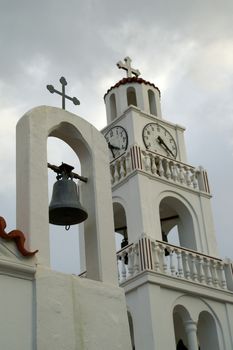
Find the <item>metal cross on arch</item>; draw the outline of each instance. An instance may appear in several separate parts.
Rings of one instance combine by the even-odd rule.
[[[56,93],[62,96],[62,109],[65,109],[65,99],[69,99],[70,100],[76,105],[80,105],[80,101],[75,97],[71,97],[65,94],[65,87],[67,84],[67,82],[65,78],[63,77],[61,77],[60,80],[59,80],[62,86],[62,92],[59,91],[55,89],[53,85],[47,85],[47,89],[52,93]]]

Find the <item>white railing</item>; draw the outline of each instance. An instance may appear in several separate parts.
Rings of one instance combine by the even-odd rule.
[[[210,193],[208,181],[207,173],[202,167],[196,168],[189,165],[169,158],[158,154],[140,149],[140,147],[135,145],[136,146],[131,147],[130,151],[110,164],[111,179],[112,185],[115,185],[131,174],[135,170],[139,170],[155,177],[161,178],[161,179],[200,191]]]
[[[128,153],[119,158],[115,161],[110,164],[111,181],[113,185],[117,183],[131,173],[132,169],[131,164],[131,160],[130,153]]]
[[[214,258],[189,249],[168,244],[162,241],[155,241],[143,236],[139,241],[124,248],[117,253],[118,271],[119,280],[120,284],[133,277],[139,273],[146,270],[152,271],[156,273],[204,285],[220,289],[228,289],[225,271],[229,264],[220,259]],[[228,286],[232,286],[232,281],[230,281]],[[232,279],[232,274],[230,278]]]
[[[151,174],[182,185],[185,185],[194,189],[199,189],[198,176],[200,172],[199,169],[195,169],[195,168],[186,164],[175,161],[168,158],[145,151],[142,151],[142,157],[144,168],[146,172]]]

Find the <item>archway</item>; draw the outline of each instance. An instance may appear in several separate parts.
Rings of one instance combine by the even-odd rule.
[[[64,226],[52,225],[50,224],[49,228],[50,234],[50,255],[51,267],[55,270],[62,272],[75,274],[79,274],[85,270],[80,262],[80,257],[84,255],[84,242],[81,241],[82,249],[80,249],[80,238],[81,233],[79,229],[79,226],[84,224],[76,225],[72,225],[68,231],[65,230]],[[55,165],[60,166],[62,162],[71,165],[75,168],[73,172],[79,173],[81,172],[81,168],[79,159],[72,149],[66,143],[59,139],[54,137],[49,137],[47,141],[48,163]],[[52,170],[48,169],[49,204],[51,199],[54,184],[56,180],[56,174]],[[82,259],[82,263],[86,260]]]
[[[177,350],[182,350],[187,349],[188,343],[187,335],[185,330],[184,323],[186,321],[190,320],[191,318],[188,311],[187,311],[185,307],[181,305],[177,305],[173,310],[173,320],[175,337],[176,347]]]
[[[81,175],[86,177],[88,181],[85,186],[81,186],[80,195],[81,200],[88,213],[88,219],[84,222],[85,236],[85,248],[87,272],[87,278],[117,284],[117,275],[115,266],[114,247],[114,238],[108,233],[113,231],[113,223],[111,211],[112,198],[109,171],[109,163],[107,146],[102,134],[89,123],[78,116],[57,108],[45,106],[41,106],[31,110],[22,117],[18,123],[16,132],[17,152],[16,158],[17,162],[17,228],[27,233],[28,247],[40,250],[37,255],[38,263],[50,266],[50,261],[48,211],[48,202],[47,137],[52,136],[57,137],[67,143],[79,157],[81,165]]]
[[[206,311],[202,311],[199,316],[198,322],[197,333],[200,346],[200,350],[220,350],[219,343],[218,334],[215,320],[213,316],[208,312]]]
[[[180,200],[176,198],[171,196],[167,196],[161,200],[159,208],[160,216],[161,227],[161,231],[162,239],[167,242],[173,244],[185,247],[190,249],[197,250],[196,240],[192,215],[186,205]],[[173,233],[176,239],[172,239],[171,235]]]
[[[128,237],[127,226],[126,213],[124,208],[122,204],[118,202],[114,202],[113,204],[114,224],[115,237],[116,245],[116,250],[119,250],[123,248],[128,245]]]

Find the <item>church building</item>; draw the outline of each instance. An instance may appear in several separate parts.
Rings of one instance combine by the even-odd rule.
[[[132,68],[130,57],[116,63],[119,68],[126,71],[126,76],[109,88],[104,97],[108,124],[101,132],[81,117],[59,108],[44,106],[33,108],[18,121],[16,132],[17,229],[7,233],[7,218],[0,217],[0,309],[0,349],[13,350],[151,350],[233,350],[233,275],[232,262],[219,256],[214,227],[207,170],[189,163],[184,140],[185,128],[164,119],[161,109],[161,92],[155,84],[141,78],[139,70]],[[83,242],[85,272],[81,277],[55,271],[51,268],[50,257],[49,222],[65,226],[79,224],[78,230]],[[81,175],[73,172],[73,167],[66,164],[52,165],[47,163],[47,139],[51,136],[64,140],[73,150],[81,162]],[[48,167],[57,173],[52,201],[48,210]],[[63,103],[67,97],[64,91],[65,79],[61,78]],[[120,247],[116,252],[115,235],[120,239]],[[58,92],[51,85],[47,87],[52,92]]]

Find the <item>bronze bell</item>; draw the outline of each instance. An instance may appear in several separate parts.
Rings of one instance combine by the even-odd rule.
[[[76,183],[70,178],[69,180],[69,174],[67,174],[67,171],[61,171],[61,175],[57,176],[57,180],[53,187],[53,192],[49,208],[49,223],[57,225],[68,226],[78,224],[86,220],[88,216],[87,212],[80,203]],[[67,164],[62,164],[59,169],[63,166],[62,170],[64,170],[64,166]]]

